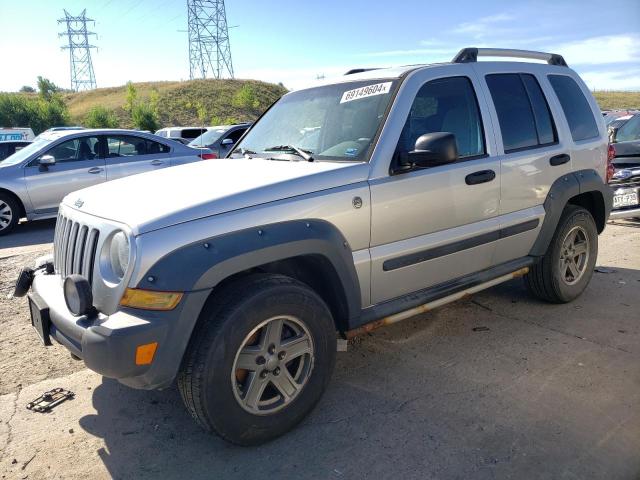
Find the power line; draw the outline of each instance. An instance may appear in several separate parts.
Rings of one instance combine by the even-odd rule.
[[[190,79],[199,78],[206,78],[210,75],[217,79],[223,78],[228,75],[230,79],[234,77],[224,0],[187,0],[190,72]]]
[[[66,24],[67,31],[58,34],[59,37],[68,37],[68,44],[61,47],[63,50],[68,49],[70,53],[71,89],[75,91],[96,89],[96,82],[92,63],[90,50],[97,47],[89,44],[89,35],[97,35],[93,32],[87,31],[87,22],[93,22],[95,27],[95,20],[86,17],[86,8],[77,16],[72,16],[64,9],[65,18],[58,19],[58,23]]]

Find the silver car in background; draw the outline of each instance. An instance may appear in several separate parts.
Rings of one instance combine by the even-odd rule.
[[[23,217],[33,220],[55,217],[62,198],[70,192],[118,178],[177,165],[213,158],[211,152],[205,149],[196,149],[149,134],[137,131],[113,129],[87,129],[58,131],[43,133],[34,142],[10,156],[0,164],[0,236],[9,233]]]

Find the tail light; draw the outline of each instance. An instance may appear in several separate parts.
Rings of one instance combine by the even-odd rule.
[[[213,153],[203,153],[198,155],[201,159],[205,160],[216,159],[218,158],[217,154]]]
[[[613,163],[614,157],[615,159],[616,153],[615,147],[612,143],[608,145],[607,160],[606,178],[607,184],[611,180],[615,172],[615,168]]]

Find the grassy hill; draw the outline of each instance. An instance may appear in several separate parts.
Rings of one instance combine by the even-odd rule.
[[[206,118],[205,124],[209,124],[231,120],[238,121],[252,121],[270,105],[287,91],[283,86],[252,80],[209,80],[203,80],[135,83],[139,98],[149,99],[153,91],[157,92],[160,122],[163,126],[184,125],[199,125],[198,107]],[[63,94],[69,109],[73,123],[81,123],[92,106],[100,105],[114,111],[122,127],[132,127],[130,116],[124,109],[126,94],[126,86],[108,88],[102,88],[86,92]],[[640,108],[640,92],[608,91],[594,91],[594,95],[602,109]],[[255,100],[251,106],[240,106],[233,100],[239,90],[249,85],[255,96]]]
[[[605,110],[616,109],[640,109],[640,92],[622,91],[596,91],[592,92],[598,103],[601,109]]]
[[[204,114],[205,124],[248,121],[253,120],[287,91],[283,86],[252,80],[218,80],[209,79],[187,81],[134,83],[138,97],[146,100],[157,94],[157,103],[161,126],[200,125],[199,114]],[[126,86],[108,88],[101,88],[91,91],[76,93],[67,93],[63,95],[71,116],[72,122],[81,124],[86,115],[93,106],[100,105],[115,112],[121,127],[132,127],[130,116],[123,108],[126,102]],[[237,102],[238,91],[250,88],[252,101]]]

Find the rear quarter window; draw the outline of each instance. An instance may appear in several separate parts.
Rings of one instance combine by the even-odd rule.
[[[599,135],[597,124],[590,106],[582,91],[573,78],[563,75],[549,75],[548,78],[555,93],[560,103],[566,118],[574,141],[584,140],[598,137]]]

